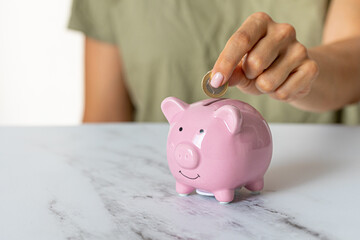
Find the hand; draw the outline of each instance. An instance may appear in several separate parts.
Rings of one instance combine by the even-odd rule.
[[[305,97],[310,92],[312,84],[319,72],[318,64],[309,58],[307,48],[297,41],[294,27],[288,24],[278,23],[274,22],[266,13],[258,12],[249,16],[239,29],[234,33],[227,43],[216,62],[212,71],[211,86],[218,87],[229,81],[229,86],[236,86],[243,92],[256,95],[264,93],[275,99],[286,101],[290,101]]]

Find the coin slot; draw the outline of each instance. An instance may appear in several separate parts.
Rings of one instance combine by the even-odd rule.
[[[215,99],[212,101],[206,103],[202,106],[208,106],[216,102],[218,102],[224,100],[225,100],[225,98],[221,98],[219,99]]]

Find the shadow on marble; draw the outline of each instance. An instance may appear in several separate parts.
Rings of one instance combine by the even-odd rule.
[[[265,176],[265,190],[272,191],[279,191],[297,187],[301,185],[307,184],[318,179],[323,178],[337,171],[341,168],[345,167],[344,162],[338,159],[329,159],[325,160],[311,159],[289,159],[289,161],[282,161],[282,163],[274,166],[270,166]]]

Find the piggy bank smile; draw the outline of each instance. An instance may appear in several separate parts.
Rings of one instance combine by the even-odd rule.
[[[200,178],[200,176],[198,173],[196,177],[190,177],[184,174],[183,174],[181,170],[179,170],[179,173],[183,176],[187,178],[193,180],[197,180],[195,179]]]

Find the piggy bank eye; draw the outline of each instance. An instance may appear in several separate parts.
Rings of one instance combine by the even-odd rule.
[[[204,133],[204,130],[202,129],[201,128],[199,132],[201,133]]]
[[[180,126],[179,131],[182,131],[184,129],[181,127]]]

